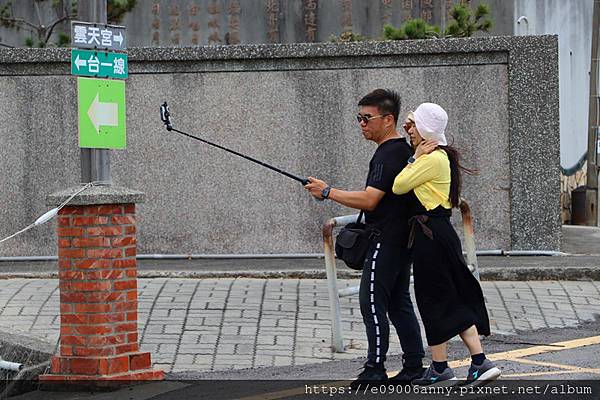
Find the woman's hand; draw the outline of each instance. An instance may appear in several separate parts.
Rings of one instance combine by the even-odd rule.
[[[414,155],[415,160],[416,159],[423,155],[428,154],[429,154],[435,150],[438,146],[438,145],[437,141],[433,140],[424,140],[418,145]]]

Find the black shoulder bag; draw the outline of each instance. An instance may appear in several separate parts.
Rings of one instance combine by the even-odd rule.
[[[355,270],[362,270],[365,259],[371,240],[371,231],[367,229],[365,224],[361,222],[364,212],[361,210],[356,222],[348,224],[341,229],[336,238],[335,245],[335,252],[337,257],[345,262],[348,267]]]

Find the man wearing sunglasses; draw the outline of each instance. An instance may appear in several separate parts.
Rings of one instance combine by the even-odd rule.
[[[355,209],[364,210],[367,228],[372,232],[372,240],[364,263],[359,295],[361,312],[365,324],[368,342],[368,354],[364,369],[353,384],[354,388],[361,383],[388,380],[384,363],[389,345],[389,330],[388,317],[396,329],[403,351],[403,370],[392,380],[408,382],[420,377],[424,370],[422,363],[424,352],[420,330],[409,292],[410,274],[410,252],[406,247],[408,236],[408,220],[414,213],[418,203],[413,192],[399,196],[392,193],[393,179],[400,173],[412,156],[412,150],[404,135],[396,130],[400,107],[400,96],[392,90],[377,89],[362,98],[358,103],[359,111],[356,117],[365,139],[375,142],[378,146],[371,160],[365,190],[347,191],[332,187],[323,181],[309,176],[310,183],[304,187],[317,199],[328,199]]]

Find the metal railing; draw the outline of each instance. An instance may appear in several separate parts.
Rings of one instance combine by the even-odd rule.
[[[340,298],[358,294],[359,290],[359,286],[338,289],[333,234],[334,228],[338,227],[342,227],[357,220],[359,214],[352,214],[333,218],[327,221],[323,226],[322,230],[324,245],[324,255],[329,297],[331,325],[332,329],[332,349],[336,352],[341,353],[345,352],[341,319]],[[480,280],[474,237],[471,211],[467,203],[463,199],[460,206],[464,232],[464,248],[466,255],[467,264],[470,270],[477,279]]]

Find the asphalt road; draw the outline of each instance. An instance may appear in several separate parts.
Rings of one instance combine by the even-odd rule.
[[[433,399],[450,397],[476,399],[482,398],[515,399],[600,399],[600,336],[600,320],[574,328],[558,329],[548,329],[526,332],[516,336],[495,335],[484,339],[483,344],[488,357],[500,357],[496,362],[503,370],[503,379],[481,389],[471,389],[463,393],[458,385],[452,393],[429,393],[425,396],[415,396],[414,390],[404,386],[375,388],[377,391],[386,390],[385,394],[366,391],[350,394],[364,398],[389,398],[391,390],[413,390],[412,395],[400,398],[422,398]],[[50,391],[36,391],[12,397],[21,400],[129,400],[256,399],[284,399],[348,397],[348,381],[360,371],[364,359],[359,359],[298,366],[262,368],[208,373],[189,372],[169,374],[166,382],[148,383],[120,389],[106,393]],[[464,359],[468,354],[460,342],[452,341],[449,347],[450,361]],[[389,372],[399,368],[401,363],[399,356],[391,356],[386,363]],[[460,378],[466,374],[466,367],[454,367],[455,374]]]

